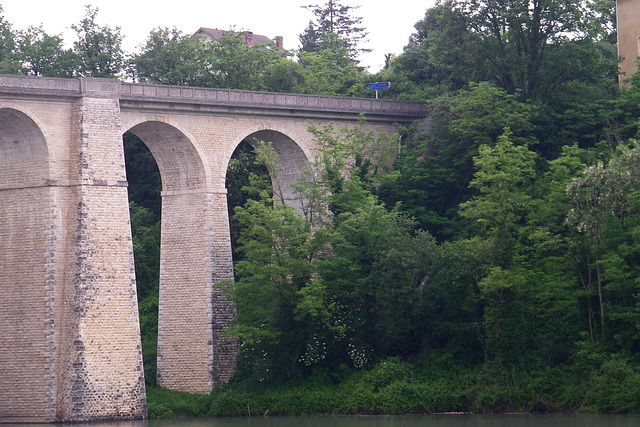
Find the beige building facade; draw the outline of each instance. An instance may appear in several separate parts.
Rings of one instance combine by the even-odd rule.
[[[621,84],[638,70],[638,60],[640,57],[640,0],[617,0],[616,4],[616,8],[618,43],[618,54],[622,59],[620,66],[620,80]]]

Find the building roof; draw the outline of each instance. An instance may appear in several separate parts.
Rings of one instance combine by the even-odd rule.
[[[239,32],[231,31],[231,33],[236,34],[245,34],[245,43],[251,46],[255,44],[276,44],[276,42],[268,37],[261,35],[255,34],[249,31],[245,31]],[[225,32],[230,32],[222,30],[202,27],[196,31],[194,35],[201,34],[209,37],[213,39],[218,40],[222,38]]]

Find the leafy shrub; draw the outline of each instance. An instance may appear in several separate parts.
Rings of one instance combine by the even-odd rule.
[[[177,416],[200,416],[207,413],[209,406],[209,396],[201,395],[148,387],[147,390],[148,412],[150,418],[168,417]]]
[[[516,391],[516,389],[502,384],[493,384],[481,388],[477,397],[473,403],[473,410],[479,412],[505,412],[521,410],[525,399],[521,392]]]
[[[412,375],[412,366],[399,358],[393,357],[382,361],[376,364],[369,372],[365,374],[363,381],[369,384],[373,391],[377,391],[389,385],[394,382],[408,380]]]
[[[464,410],[464,400],[452,385],[441,381],[421,383],[395,382],[379,392],[377,396],[379,407],[381,413],[432,413]]]
[[[636,367],[631,365],[623,358],[615,357],[601,364],[600,370],[594,376],[591,384],[585,397],[585,405],[584,409],[599,412],[623,412],[640,413],[640,370]]]

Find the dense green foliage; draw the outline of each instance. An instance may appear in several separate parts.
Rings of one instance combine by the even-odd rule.
[[[613,0],[570,2],[558,0],[513,1],[445,0],[426,11],[404,51],[374,76],[358,66],[357,43],[364,32],[350,8],[335,1],[309,8],[316,18],[301,36],[305,48],[296,57],[271,46],[246,47],[240,34],[229,32],[217,43],[186,35],[175,29],[155,29],[135,56],[122,53],[119,30],[97,25],[97,9],[87,8],[87,16],[75,27],[78,39],[70,49],[38,27],[18,32],[0,15],[0,72],[30,75],[124,77],[154,83],[370,97],[365,82],[392,81],[392,88],[382,96],[428,102],[429,119],[391,135],[375,135],[362,126],[343,129],[334,125],[310,126],[319,146],[318,156],[296,188],[306,202],[299,213],[284,204],[278,189],[278,165],[268,141],[240,144],[230,164],[227,179],[237,273],[232,295],[239,312],[231,333],[242,342],[238,371],[230,385],[207,396],[193,396],[149,388],[150,415],[246,415],[250,413],[391,413],[448,411],[565,410],[640,412],[640,146],[636,141],[640,111],[640,74],[632,76],[629,88],[618,87]],[[127,133],[125,140],[146,376],[151,385],[154,378],[160,226],[159,173],[143,143]]]
[[[465,369],[449,355],[432,355],[410,363],[397,358],[384,359],[369,368],[354,372],[347,370],[332,373],[320,372],[304,381],[274,386],[256,384],[249,386],[233,386],[215,390],[208,396],[194,395],[148,387],[149,417],[202,416],[246,416],[312,414],[391,414],[457,412],[501,412],[510,411],[543,412],[572,410],[638,412],[638,395],[640,391],[640,370],[621,360],[610,361],[595,373],[587,388],[581,381],[579,371],[565,368],[549,368],[535,371],[513,370],[498,376],[488,374],[479,369]]]
[[[4,73],[54,77],[70,77],[85,76],[109,78],[119,78],[125,75],[128,59],[122,47],[123,38],[118,27],[101,26],[97,21],[98,9],[87,5],[85,17],[71,28],[77,33],[71,48],[65,48],[62,37],[48,34],[40,27],[29,27],[28,29],[15,31],[2,15],[3,10],[0,4],[0,31],[2,35],[0,43],[0,72]]]
[[[132,133],[126,133],[123,138],[126,170],[129,187],[130,211],[136,276],[139,313],[141,325],[141,333],[146,384],[152,385],[156,383],[157,348],[158,326],[158,307],[159,285],[161,208],[160,199],[160,173],[151,153],[141,140]]]

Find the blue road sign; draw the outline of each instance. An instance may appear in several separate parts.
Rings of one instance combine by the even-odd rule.
[[[378,90],[389,89],[390,87],[390,82],[379,82],[375,83],[370,83],[369,86],[369,90]]]

